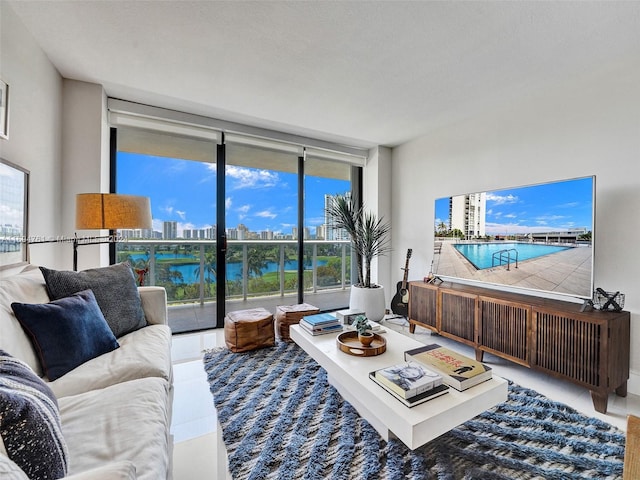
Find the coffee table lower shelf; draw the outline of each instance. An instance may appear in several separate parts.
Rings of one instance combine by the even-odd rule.
[[[313,337],[301,331],[299,325],[293,325],[290,331],[291,338],[327,371],[329,381],[336,389],[379,433],[386,440],[396,437],[411,449],[416,449],[459,425],[507,399],[507,381],[494,375],[492,379],[462,392],[451,389],[447,394],[411,408],[405,406],[369,378],[369,372],[392,365],[403,361],[404,351],[422,346],[420,342],[394,331],[388,330],[384,335],[387,342],[387,350],[383,354],[372,357],[358,357],[341,352],[336,345],[336,334],[331,334]]]

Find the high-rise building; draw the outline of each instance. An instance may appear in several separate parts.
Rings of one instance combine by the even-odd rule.
[[[325,239],[330,240],[350,240],[349,236],[347,232],[344,228],[338,228],[333,218],[327,214],[327,210],[331,205],[333,201],[334,203],[335,196],[331,195],[325,194],[324,198],[325,214]],[[347,200],[350,200],[351,196],[351,191],[346,193]]]
[[[472,194],[455,196],[450,198],[450,210],[449,217],[450,227],[452,230],[459,229],[468,239],[486,236],[486,192]]]
[[[243,224],[238,224],[237,229],[237,239],[240,240],[244,240],[249,239],[249,229]]]
[[[177,222],[175,221],[164,221],[163,224],[163,239],[176,239],[177,237]]]

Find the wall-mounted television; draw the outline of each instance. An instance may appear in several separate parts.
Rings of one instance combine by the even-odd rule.
[[[584,177],[489,191],[454,195],[435,200],[433,275],[442,280],[461,280],[467,283],[477,283],[504,287],[525,293],[544,292],[590,300],[593,290],[593,249],[595,206],[595,176]]]

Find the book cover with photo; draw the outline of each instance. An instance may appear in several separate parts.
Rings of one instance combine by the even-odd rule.
[[[379,382],[385,384],[397,394],[405,399],[410,398],[441,385],[443,382],[442,376],[418,363],[414,362],[403,362],[398,364],[374,371],[374,375]]]
[[[409,398],[404,398],[386,384],[381,381],[376,377],[375,372],[370,372],[369,377],[389,394],[409,408],[419,405],[428,401],[439,397],[449,392],[449,386],[443,383],[431,389],[416,395]]]
[[[405,360],[417,362],[441,374],[445,383],[460,391],[465,390],[485,381],[492,377],[492,371],[490,367],[480,362],[465,356],[459,353],[436,344],[432,344],[410,350],[405,352]]]

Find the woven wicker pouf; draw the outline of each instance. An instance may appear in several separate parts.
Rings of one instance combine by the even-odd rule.
[[[302,304],[278,306],[277,305],[275,319],[275,329],[278,337],[284,341],[290,342],[289,327],[294,324],[298,324],[301,318],[305,316],[319,313],[319,309],[312,305],[304,303]]]
[[[242,310],[227,313],[224,320],[224,330],[226,346],[234,353],[244,352],[261,348],[275,346],[275,337],[273,319],[273,314],[263,308],[256,308],[252,309]]]

